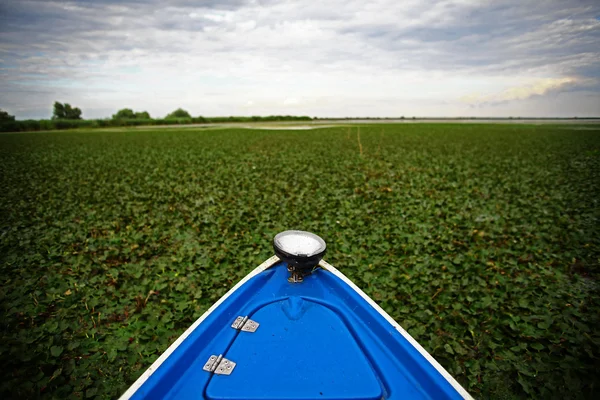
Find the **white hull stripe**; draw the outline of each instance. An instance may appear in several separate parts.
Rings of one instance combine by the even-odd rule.
[[[335,275],[356,292],[380,314],[417,350],[422,354],[427,360],[453,387],[464,399],[473,400],[472,396],[431,356],[425,349],[388,314],[376,303],[349,279],[344,274],[328,263],[321,259],[319,266]]]

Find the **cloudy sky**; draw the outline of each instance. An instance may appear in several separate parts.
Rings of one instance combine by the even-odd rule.
[[[158,118],[178,107],[186,108],[193,116],[286,114],[322,116],[600,116],[600,0],[401,0],[294,0],[81,0],[77,1],[23,0],[0,0],[0,107],[21,118],[49,118],[54,100],[79,105],[85,118],[104,118],[125,107],[146,111]]]

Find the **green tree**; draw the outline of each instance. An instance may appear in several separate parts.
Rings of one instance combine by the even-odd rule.
[[[146,111],[142,111],[144,112],[136,112],[135,114],[135,118],[138,119],[151,119],[151,118],[150,114]]]
[[[136,116],[132,109],[126,108],[119,110],[117,113],[112,116],[112,119],[132,119],[136,118]]]
[[[66,119],[75,120],[83,119],[81,117],[82,112],[79,108],[75,107],[72,108],[69,104],[65,103],[65,109]]]
[[[5,111],[0,109],[0,122],[15,121],[15,117],[9,114]]]
[[[180,108],[178,108],[178,109],[174,111],[166,116],[166,119],[187,118],[191,118],[191,115],[186,111]]]
[[[53,114],[52,119],[65,119],[65,113],[64,106],[63,104],[56,101],[55,102],[53,108]]]
[[[66,103],[62,104],[58,102],[54,102],[53,114],[52,119],[62,119],[77,120],[82,119],[81,116],[82,113],[80,109],[76,107],[72,107],[70,104]]]
[[[112,116],[112,119],[152,119],[147,111],[139,112],[135,112],[131,109],[127,108],[126,108],[119,110],[117,113]]]

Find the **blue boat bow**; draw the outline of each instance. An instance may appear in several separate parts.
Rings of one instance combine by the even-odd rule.
[[[198,319],[129,389],[120,399],[137,399],[288,400],[326,399],[331,400],[430,399],[472,399],[468,392],[395,321],[359,288],[333,266],[320,259],[318,267],[293,278],[297,270],[289,262],[273,256],[251,272]]]

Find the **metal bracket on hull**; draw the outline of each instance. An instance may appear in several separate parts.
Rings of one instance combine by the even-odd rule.
[[[210,357],[202,369],[208,372],[213,372],[218,375],[230,375],[235,367],[236,363],[226,359],[221,355],[218,356],[212,355]]]
[[[290,272],[290,276],[288,278],[288,282],[293,283],[299,283],[303,282],[303,276],[302,272],[298,270],[294,267],[288,265],[288,271]]]
[[[302,283],[305,277],[313,273],[317,267],[316,266],[311,269],[303,269],[290,265],[288,265],[287,269],[290,274],[288,278],[288,282],[293,283]]]
[[[255,332],[258,328],[260,324],[252,320],[248,319],[248,316],[238,316],[234,322],[232,323],[231,327],[237,330],[239,330],[247,332]]]

